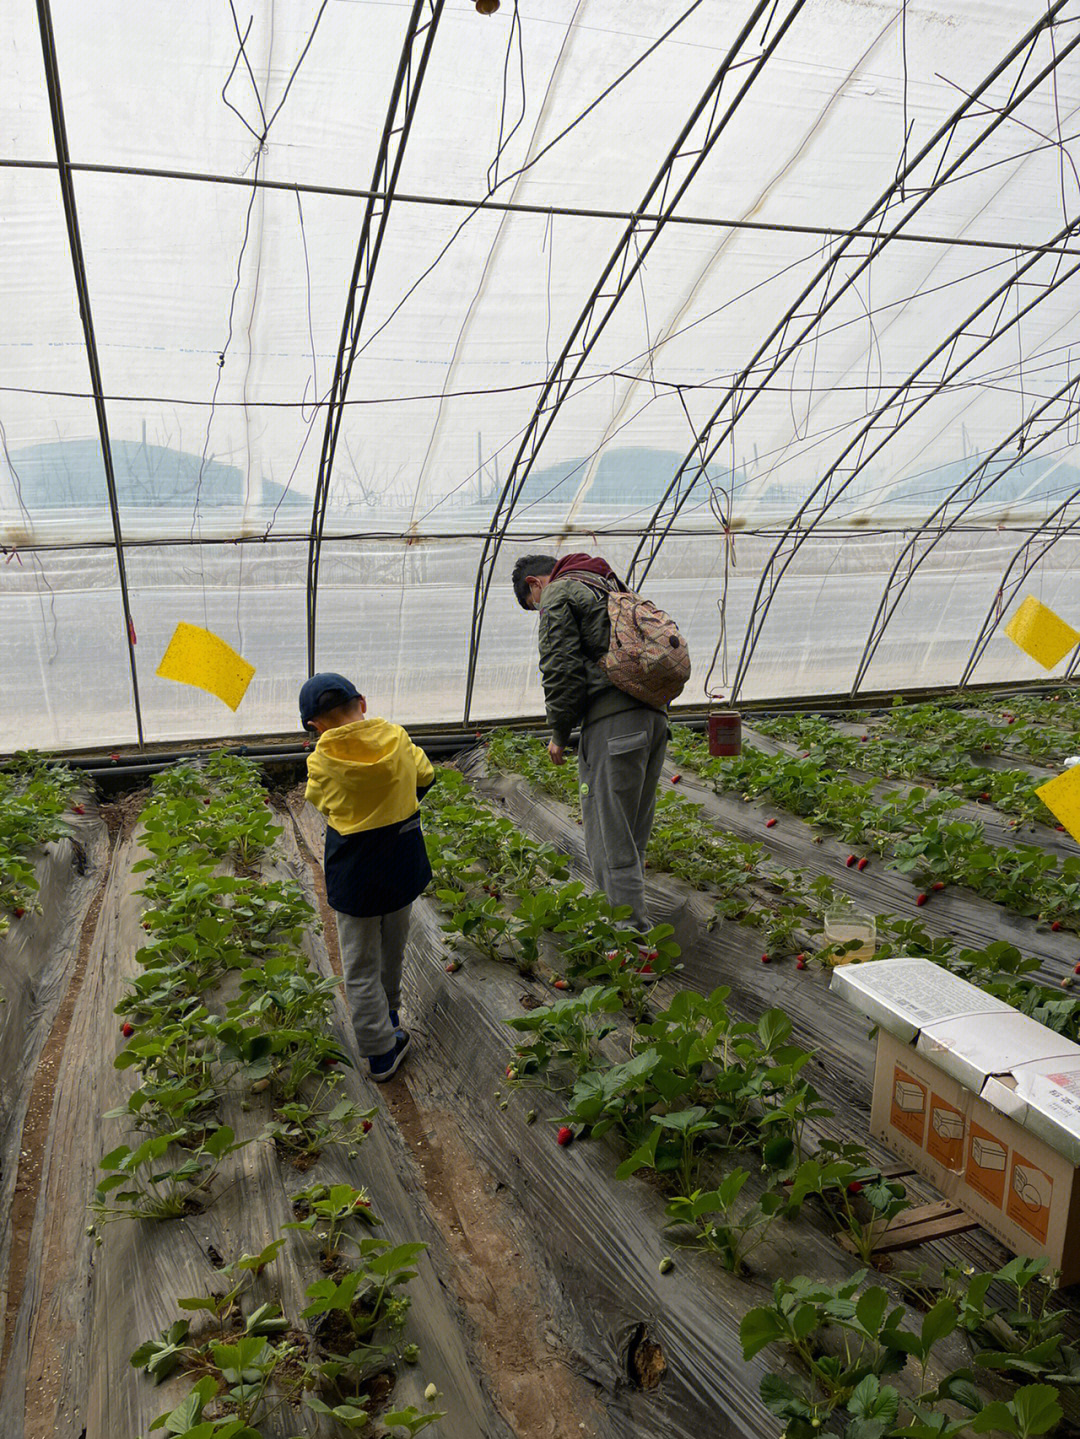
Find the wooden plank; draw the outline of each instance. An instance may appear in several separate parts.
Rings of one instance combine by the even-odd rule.
[[[944,1200],[911,1208],[904,1212],[891,1222],[882,1226],[875,1235],[872,1248],[873,1255],[884,1254],[913,1247],[929,1241],[963,1233],[979,1227],[979,1222],[948,1201]],[[850,1234],[842,1234],[837,1237],[839,1245],[854,1256],[859,1252]]]

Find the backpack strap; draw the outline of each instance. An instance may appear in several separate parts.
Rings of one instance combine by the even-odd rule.
[[[621,583],[616,576],[612,576],[610,580],[593,572],[577,571],[567,571],[560,574],[555,582],[565,579],[574,579],[583,583],[599,595],[605,597],[613,593],[629,593],[626,586]]]

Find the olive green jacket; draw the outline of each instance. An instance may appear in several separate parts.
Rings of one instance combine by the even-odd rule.
[[[540,667],[545,696],[547,718],[555,744],[566,747],[572,728],[627,709],[645,707],[636,698],[611,684],[594,661],[607,652],[610,642],[610,622],[606,599],[581,580],[571,577],[559,578],[545,586],[540,604],[539,641]]]

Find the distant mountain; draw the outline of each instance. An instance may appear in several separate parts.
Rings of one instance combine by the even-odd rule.
[[[583,499],[583,504],[611,509],[656,504],[671,482],[684,456],[682,452],[659,450],[643,447],[607,449],[601,457],[593,481]],[[591,458],[585,457],[534,470],[528,477],[517,508],[533,504],[569,505],[588,472]],[[729,471],[710,468],[708,472],[713,482],[726,487],[729,479]]]
[[[113,441],[112,450],[114,475],[120,507],[193,507],[197,495],[201,507],[241,506],[245,498],[242,470],[208,459],[203,466],[200,456],[141,442]],[[95,440],[74,440],[34,446],[11,454],[10,464],[19,485],[22,501],[31,512],[51,509],[104,507],[108,500],[101,445]],[[261,487],[256,486],[256,499]]]

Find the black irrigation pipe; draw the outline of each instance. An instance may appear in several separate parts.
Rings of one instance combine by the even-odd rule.
[[[308,543],[309,531],[249,534],[237,536],[204,537],[195,541],[185,536],[125,540],[125,550],[189,547],[295,544]],[[407,548],[440,543],[483,540],[497,532],[481,530],[411,534],[400,531],[350,531],[323,539],[323,546],[360,542],[402,544]],[[815,535],[826,538],[865,537],[894,537],[921,534],[925,529],[925,522],[915,520],[893,525],[834,522],[816,528]],[[598,527],[582,525],[541,529],[518,533],[512,530],[506,537],[518,543],[533,543],[554,537],[633,538],[641,534],[640,527]],[[115,548],[110,540],[74,540],[54,543],[37,542],[0,545],[0,555],[102,551]],[[950,534],[1020,534],[1037,538],[1045,527],[1033,516],[1027,525],[1013,517],[1007,522],[960,525],[950,528]],[[734,537],[777,539],[785,533],[784,525],[746,526],[734,522],[730,528]],[[670,531],[678,538],[717,539],[721,533],[716,526],[687,526]]]
[[[139,746],[144,739],[135,650],[135,631],[130,606],[118,501],[102,382],[92,317],[87,276],[78,220],[49,0],[36,0],[46,80],[58,163],[58,171],[81,321],[83,328],[106,481],[121,595]]]
[[[387,191],[157,168],[72,162],[69,167],[74,172],[226,185],[279,191],[289,194],[384,200],[390,197]],[[393,192],[394,204],[507,212],[549,217],[584,218],[619,221],[659,222],[660,214],[646,211],[638,214],[628,211],[405,193]],[[666,223],[711,228],[803,235],[825,239],[881,239],[880,231],[870,229],[733,219],[722,217],[675,214],[667,217]],[[903,233],[894,237],[899,242],[986,249],[1022,253],[1080,254],[1080,250],[999,239],[985,239],[922,233]],[[0,168],[46,170],[57,169],[54,161],[0,158]]]
[[[82,754],[43,753],[42,757],[50,762],[64,764],[97,781],[108,783],[125,777],[142,778],[181,762],[199,762],[220,751],[269,765],[300,764],[312,750],[313,742],[295,741],[226,744],[208,739],[186,749],[128,754],[104,749]],[[745,716],[797,713],[834,713],[888,710],[897,697],[907,704],[940,701],[966,702],[983,695],[1054,694],[1067,687],[1062,680],[1037,679],[1011,683],[985,682],[959,690],[954,686],[917,687],[864,693],[856,699],[845,693],[766,698],[738,703],[738,711]],[[495,729],[509,729],[522,735],[547,736],[549,727],[540,715],[478,721],[466,727],[425,731],[421,726],[410,726],[410,735],[425,752],[437,758],[449,758],[481,742]],[[696,731],[705,730],[711,706],[698,704],[678,708],[670,715],[672,722]]]

